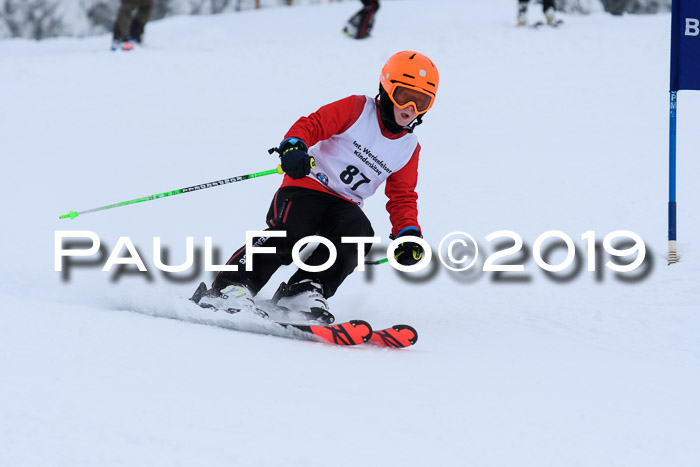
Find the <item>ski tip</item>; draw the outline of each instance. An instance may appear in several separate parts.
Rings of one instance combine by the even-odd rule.
[[[363,343],[368,342],[371,338],[373,331],[371,325],[367,322],[363,320],[351,320],[349,323],[359,332]]]
[[[412,326],[400,324],[383,330],[373,332],[371,338],[371,342],[376,345],[384,347],[397,348],[404,348],[412,346],[417,342],[418,336],[417,331]]]
[[[418,339],[418,334],[415,328],[409,325],[396,325],[392,327],[393,330],[402,334],[405,336],[410,345],[414,345]]]

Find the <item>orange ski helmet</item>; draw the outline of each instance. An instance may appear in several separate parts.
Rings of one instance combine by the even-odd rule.
[[[380,84],[397,107],[402,109],[412,104],[419,115],[428,111],[433,105],[439,82],[439,77],[437,69],[433,62],[423,54],[413,51],[402,51],[391,56],[382,69]]]

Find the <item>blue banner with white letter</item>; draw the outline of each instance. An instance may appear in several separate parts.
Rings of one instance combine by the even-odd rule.
[[[670,91],[687,90],[700,90],[700,0],[673,0],[672,5],[671,65],[670,86]]]

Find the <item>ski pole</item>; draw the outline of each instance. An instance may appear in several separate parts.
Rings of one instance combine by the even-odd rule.
[[[67,214],[60,216],[59,219],[64,219],[68,218],[73,219],[79,215],[118,207],[152,200],[205,189],[254,178],[272,174],[284,174],[280,164],[274,169],[259,172],[215,181],[174,190],[152,195],[104,206],[83,211],[71,211]]]

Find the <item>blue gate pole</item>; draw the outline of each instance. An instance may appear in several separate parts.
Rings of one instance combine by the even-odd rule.
[[[669,137],[669,191],[668,214],[668,233],[669,249],[668,264],[672,264],[678,262],[677,245],[676,217],[676,137],[677,103],[677,91],[670,91]]]

